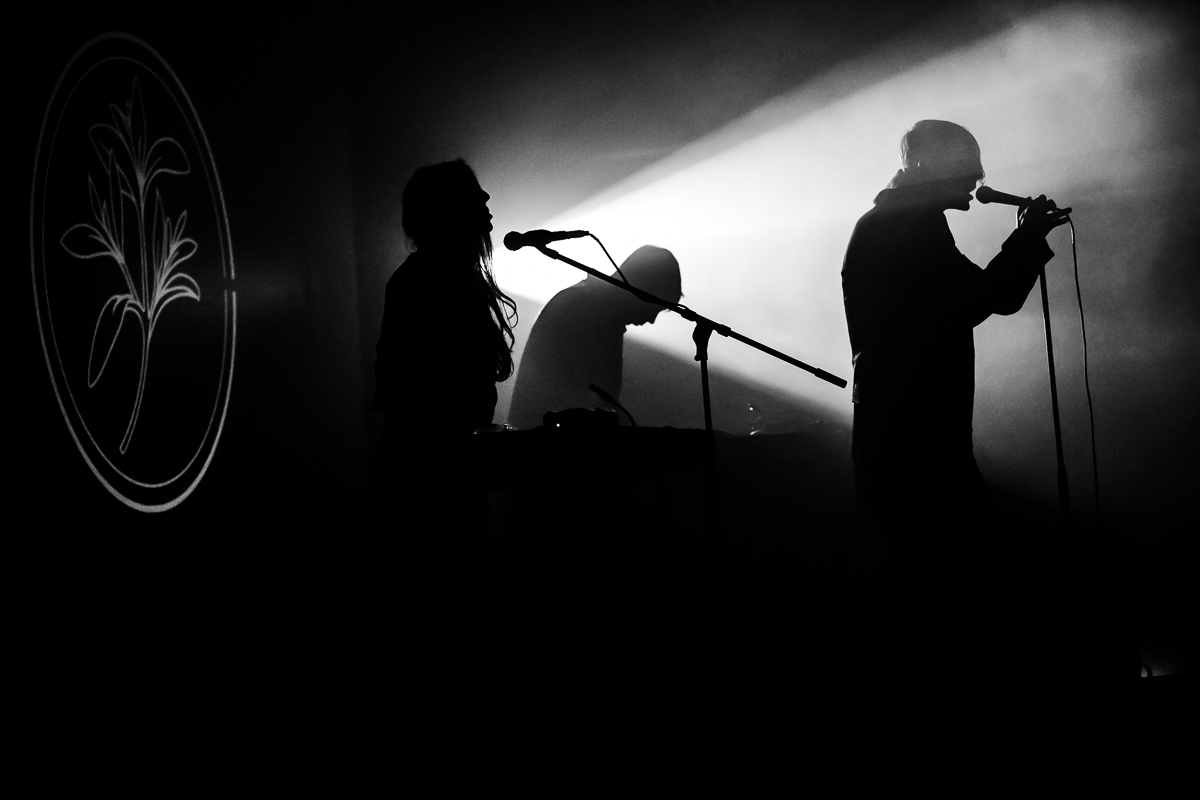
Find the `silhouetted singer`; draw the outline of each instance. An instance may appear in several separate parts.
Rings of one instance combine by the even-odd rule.
[[[1044,238],[1055,227],[1066,222],[1066,212],[1042,195],[1018,210],[1017,226],[985,269],[978,268],[958,250],[943,212],[969,209],[973,191],[985,177],[978,144],[968,129],[947,121],[921,120],[902,137],[901,168],[855,227],[843,262],[842,277],[844,304],[853,354],[854,385],[853,460],[859,498],[868,509],[886,515],[975,514],[988,495],[972,453],[974,362],[973,328],[993,314],[1010,315],[1020,310],[1042,267],[1054,256]]]
[[[985,176],[978,143],[960,124],[923,119],[903,136],[900,149],[902,166],[855,227],[846,252],[842,273],[843,295],[854,363],[852,459],[859,501],[880,527],[888,556],[887,633],[878,644],[888,672],[907,680],[945,679],[947,662],[957,663],[965,676],[1003,668],[995,643],[1005,620],[1002,559],[996,547],[989,493],[973,456],[974,328],[993,314],[1010,315],[1020,310],[1044,265],[1054,256],[1044,237],[1066,221],[1066,212],[1042,195],[1017,210],[1017,226],[985,269],[977,267],[956,248],[944,211],[969,209],[973,192]]]
[[[384,313],[375,366],[376,388],[372,407],[385,415],[384,442],[399,443],[460,437],[492,422],[497,395],[496,384],[513,374],[511,316],[516,305],[498,288],[492,273],[491,215],[487,203],[490,197],[480,186],[471,168],[462,159],[417,169],[404,190],[402,226],[416,248],[387,282]]]
[[[546,412],[606,405],[588,388],[594,384],[619,401],[622,385],[623,345],[626,326],[652,323],[663,308],[591,276],[557,294],[547,303],[534,324],[522,357],[507,422],[518,428],[540,427]],[[647,245],[636,250],[621,264],[621,271],[633,286],[674,304],[682,297],[679,264],[673,255],[663,248]]]
[[[486,523],[486,491],[477,480],[496,465],[475,463],[468,445],[474,430],[491,424],[497,398],[496,384],[513,374],[511,323],[516,304],[498,288],[492,273],[491,217],[487,195],[469,166],[461,159],[418,168],[404,188],[402,224],[415,249],[388,280],[375,368],[376,386],[372,408],[385,416],[376,462],[376,501],[385,540],[394,542],[394,559],[386,559],[391,580],[404,587],[410,604],[424,604],[416,616],[431,630],[444,629],[449,636],[486,601],[487,555],[483,534]]]

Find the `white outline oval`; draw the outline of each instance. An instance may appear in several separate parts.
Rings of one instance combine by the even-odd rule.
[[[145,42],[129,34],[113,32],[94,37],[77,50],[60,74],[48,102],[38,139],[30,204],[30,239],[35,307],[43,350],[55,395],[71,436],[92,473],[109,492],[127,506],[143,512],[160,512],[176,507],[193,492],[209,468],[222,435],[230,401],[236,351],[237,298],[234,287],[235,269],[227,209],[214,158],[201,121],[181,81],[164,59]],[[161,83],[174,100],[193,135],[193,142],[202,147],[203,170],[216,208],[224,279],[229,284],[223,289],[226,320],[221,375],[212,416],[196,451],[176,475],[158,483],[135,480],[118,468],[92,437],[68,385],[64,386],[79,425],[83,428],[96,454],[102,458],[110,470],[131,486],[151,490],[170,486],[189,472],[202,452],[208,450],[197,473],[184,490],[164,502],[142,503],[119,491],[99,469],[81,440],[62,397],[57,372],[63,370],[51,319],[43,320],[41,304],[49,302],[44,288],[39,292],[39,255],[44,253],[44,231],[35,231],[39,182],[53,156],[52,145],[44,165],[42,153],[48,123],[65,78],[83,54],[103,41],[124,40],[152,56],[173,82],[172,86],[151,66],[127,56],[123,57],[141,66]],[[97,61],[78,78],[70,93],[97,67],[113,59],[109,57]],[[47,324],[58,366],[52,360],[47,341]],[[69,105],[69,95],[59,113]]]

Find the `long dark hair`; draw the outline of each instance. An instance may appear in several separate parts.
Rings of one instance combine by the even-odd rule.
[[[495,380],[504,381],[514,373],[512,351],[514,340],[513,327],[517,322],[516,303],[497,285],[492,268],[493,249],[490,232],[482,226],[482,211],[485,207],[487,197],[471,167],[462,158],[418,168],[404,189],[402,223],[406,233],[420,251],[426,249],[449,257],[455,262],[468,264],[479,279],[480,292],[497,327],[494,352]]]

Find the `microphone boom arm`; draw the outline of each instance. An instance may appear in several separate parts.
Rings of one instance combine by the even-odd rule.
[[[812,374],[816,377],[841,388],[847,387],[847,381],[826,371],[808,364],[736,332],[730,328],[705,317],[682,305],[664,300],[629,284],[619,281],[592,268],[571,259],[546,246],[538,246],[537,249],[547,256],[571,265],[599,279],[630,292],[644,301],[651,302],[675,313],[695,324],[747,345]]]

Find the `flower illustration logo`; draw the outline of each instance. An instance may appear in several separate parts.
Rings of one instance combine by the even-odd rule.
[[[183,212],[175,225],[165,213],[161,193],[155,190],[151,238],[147,239],[146,222],[150,189],[160,174],[186,175],[189,171],[186,155],[175,140],[163,137],[147,148],[145,114],[136,77],[125,110],[110,105],[113,123],[92,126],[91,135],[106,176],[107,192],[100,196],[90,175],[87,181],[94,224],[77,223],[65,232],[60,243],[68,252],[80,259],[111,258],[121,271],[126,291],[109,296],[101,309],[95,327],[88,363],[88,386],[93,388],[103,373],[126,318],[132,317],[141,335],[141,362],[135,406],[119,449],[124,454],[135,427],[145,384],[149,347],[157,319],[168,303],[181,297],[199,301],[199,288],[194,279],[176,269],[196,251],[196,242],[182,236],[188,213]],[[133,206],[136,239],[138,244],[136,279],[125,251],[125,201]]]
[[[43,122],[31,206],[31,247],[38,318],[48,367],[67,425],[92,471],[119,500],[142,511],[161,511],[176,505],[193,492],[212,460],[228,408],[235,340],[236,298],[227,216],[212,156],[194,108],[173,72],[147,44],[122,33],[93,39],[75,55],[60,78]]]

